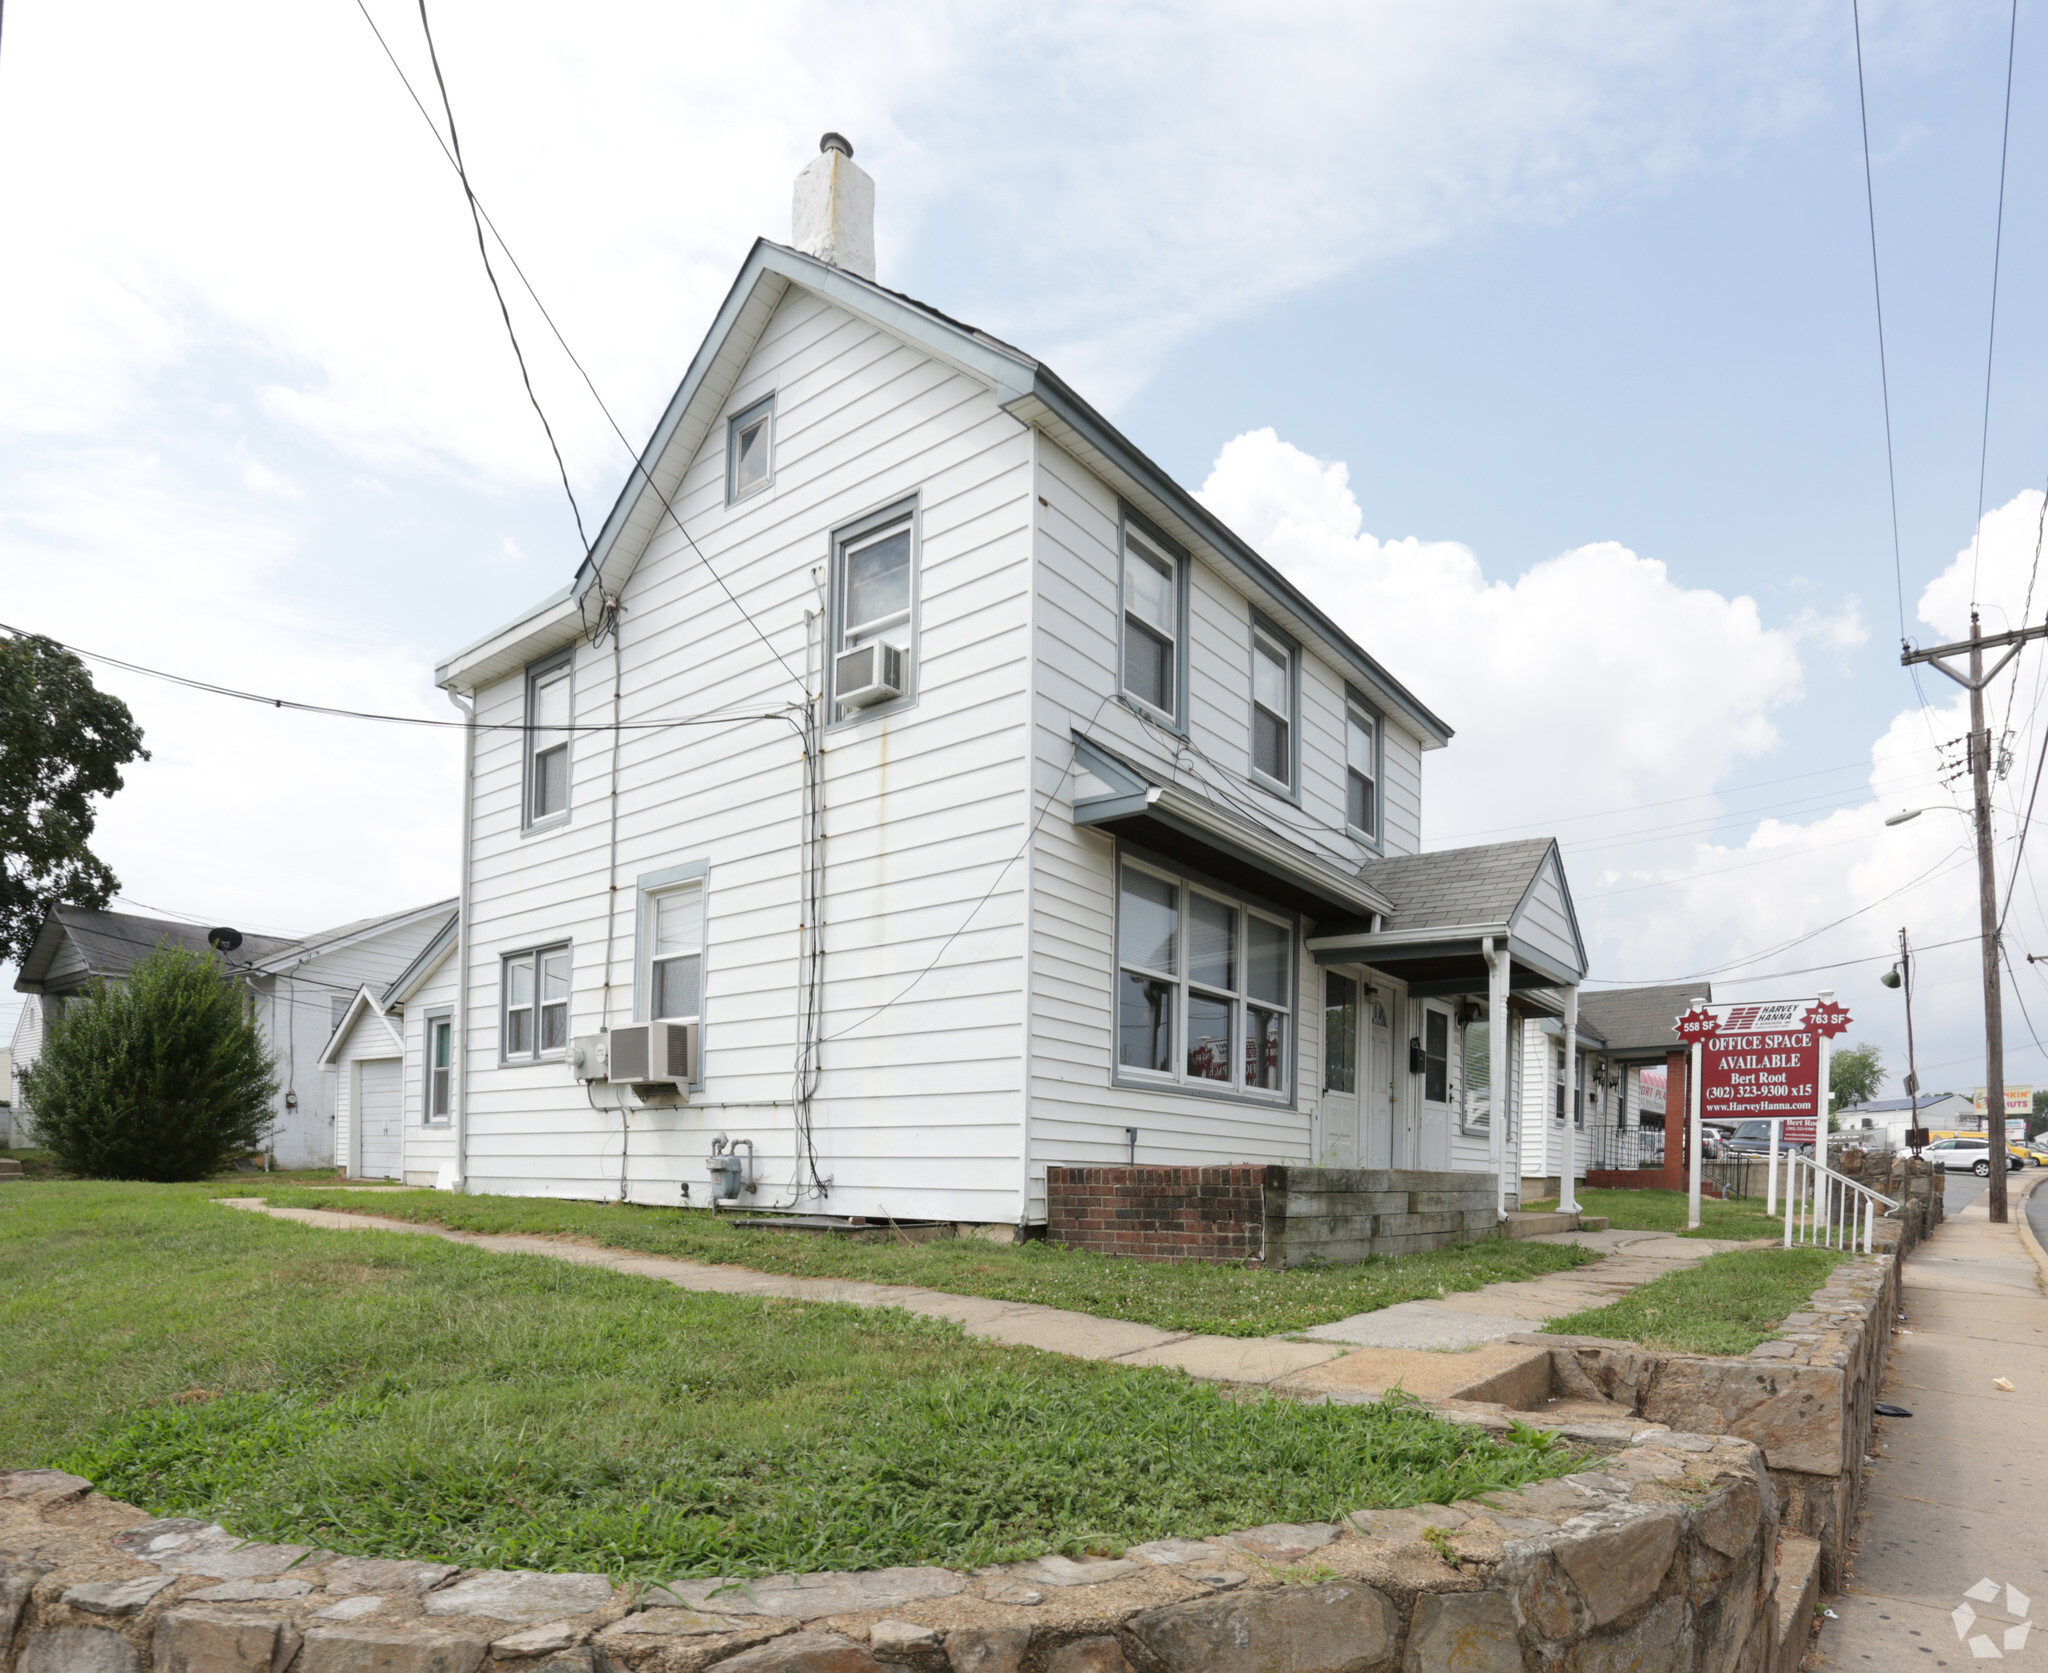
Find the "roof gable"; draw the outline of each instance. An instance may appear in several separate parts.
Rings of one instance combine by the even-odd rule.
[[[367,984],[359,988],[333,1029],[318,1061],[323,1068],[339,1064],[340,1054],[359,1026],[374,1020],[373,1025],[381,1029],[388,1042],[402,1053],[404,1048],[403,1036],[393,1026]]]
[[[582,600],[593,589],[616,598],[638,565],[697,455],[711,436],[763,332],[792,286],[799,286],[991,388],[999,404],[1020,422],[1043,431],[1200,557],[1244,575],[1285,629],[1327,650],[1430,748],[1447,743],[1452,731],[1302,592],[1046,367],[1022,351],[917,300],[765,238],[757,240],[568,589],[438,665],[436,682],[456,691],[473,691],[553,649],[572,643],[588,629]]]
[[[15,985],[17,992],[41,992],[66,945],[74,950],[83,966],[83,978],[124,979],[138,963],[163,945],[218,958],[207,942],[207,927],[137,914],[108,912],[61,903],[50,911],[20,969]],[[246,934],[230,961],[240,965],[255,965],[297,946],[294,939],[253,934]]]

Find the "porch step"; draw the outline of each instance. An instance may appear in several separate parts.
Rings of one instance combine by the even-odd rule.
[[[1584,1218],[1579,1213],[1553,1212],[1509,1211],[1506,1216],[1504,1235],[1510,1239],[1524,1239],[1543,1235],[1587,1229]]]
[[[22,1163],[17,1158],[0,1158],[0,1179],[19,1178],[24,1177]]]

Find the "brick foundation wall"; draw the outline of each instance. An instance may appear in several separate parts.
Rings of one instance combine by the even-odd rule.
[[[1261,1261],[1265,1251],[1264,1197],[1270,1176],[1285,1171],[1268,1165],[1242,1164],[1207,1167],[1116,1166],[1108,1167],[1048,1167],[1048,1238],[1078,1248],[1144,1260],[1193,1260],[1220,1263]]]
[[[1188,1260],[1290,1267],[1316,1262],[1349,1263],[1373,1254],[1403,1253],[1498,1236],[1493,1175],[1458,1173],[1237,1164],[1208,1167],[1123,1166],[1047,1168],[1048,1238],[1071,1246],[1141,1260]]]

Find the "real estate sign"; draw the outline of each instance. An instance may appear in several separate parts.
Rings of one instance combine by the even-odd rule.
[[[1821,1093],[1822,1039],[1845,1029],[1848,1013],[1830,1003],[1807,997],[1791,1001],[1727,1003],[1700,1006],[1680,1020],[1678,1033],[1701,1048],[1701,1116],[1703,1120],[1777,1119],[1783,1122],[1782,1137],[1787,1144],[1812,1144],[1816,1141]]]

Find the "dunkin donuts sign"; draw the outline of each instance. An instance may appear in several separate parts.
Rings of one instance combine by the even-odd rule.
[[[1794,1001],[1709,1005],[1696,1008],[1677,1021],[1678,1035],[1702,1048],[1701,1107],[1702,1119],[1786,1118],[1782,1135],[1787,1143],[1808,1144],[1815,1142],[1821,1067],[1821,1040],[1844,1031],[1850,1019],[1845,1009],[1813,998]]]

